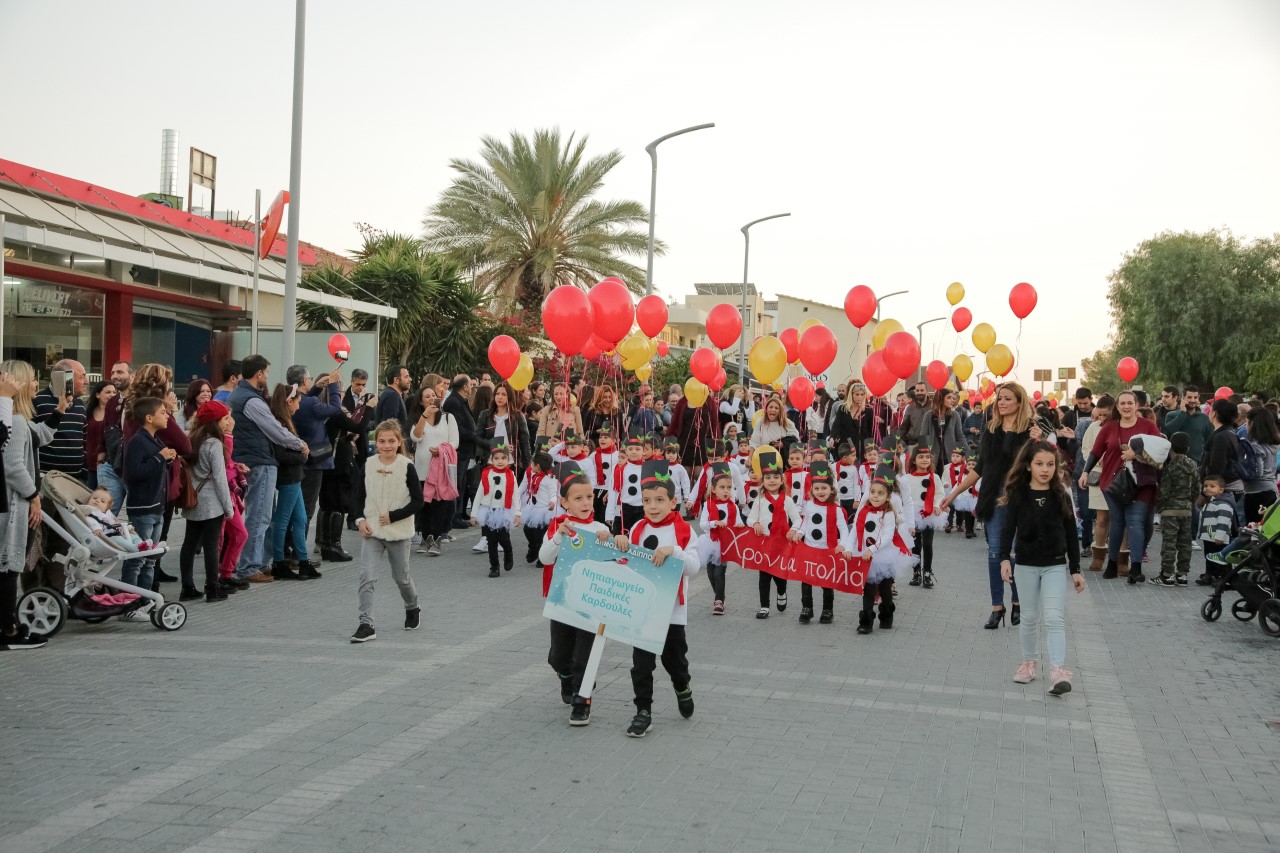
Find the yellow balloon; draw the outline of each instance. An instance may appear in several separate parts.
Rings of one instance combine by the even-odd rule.
[[[954,282],[948,286],[946,293],[947,300],[952,306],[956,305],[963,300],[965,294],[965,290],[962,284],[958,282]]]
[[[650,339],[646,339],[649,352],[649,360],[651,360],[658,355],[658,338],[652,338]]]
[[[993,327],[986,323],[981,323],[974,327],[972,334],[972,340],[976,348],[983,353],[988,353],[996,343],[996,333]]]
[[[987,367],[997,376],[1004,377],[1012,370],[1014,363],[1014,355],[1005,344],[994,344],[986,354]]]
[[[709,393],[709,388],[694,377],[690,377],[684,385],[684,393],[689,405],[696,407],[703,405],[707,400]]]
[[[904,331],[902,324],[898,321],[894,319],[885,319],[878,323],[874,332],[872,342],[873,351],[883,349],[889,337],[898,332]]]
[[[810,318],[800,325],[798,329],[798,339],[803,337],[804,332],[813,327],[824,325],[818,318]]]
[[[765,385],[771,383],[781,375],[786,367],[786,353],[784,345],[774,336],[766,336],[760,338],[753,343],[748,353],[748,364],[752,373],[758,381]]]
[[[650,360],[651,356],[648,339],[639,334],[630,334],[617,347],[617,351],[622,359],[622,365],[625,369],[633,371]]]
[[[771,386],[773,390],[778,392],[782,391],[783,387],[783,383],[780,381],[775,381]]]
[[[960,354],[953,359],[952,366],[952,371],[962,384],[972,375],[973,367],[973,363],[970,357],[964,354]]]
[[[522,391],[526,389],[533,379],[534,373],[534,369],[532,361],[528,354],[522,353],[519,360],[517,367],[508,381],[512,388],[517,391]]]
[[[652,367],[649,363],[643,364],[634,371],[636,378],[641,382],[646,382],[652,377]]]

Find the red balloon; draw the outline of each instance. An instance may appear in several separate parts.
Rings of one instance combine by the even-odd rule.
[[[709,348],[701,347],[692,354],[689,364],[692,375],[709,388],[721,367],[721,359],[718,353]]]
[[[347,336],[343,334],[339,333],[331,336],[328,342],[328,350],[330,355],[338,362],[344,362],[349,359],[351,350],[351,345]]]
[[[951,371],[950,367],[944,362],[940,360],[934,360],[926,367],[925,378],[929,385],[936,390],[942,389],[946,384],[950,377]]]
[[[1038,391],[1033,392],[1033,400],[1037,401],[1037,402],[1041,400],[1043,395],[1041,391],[1037,390]]]
[[[1024,282],[1015,285],[1012,289],[1009,296],[1009,303],[1014,314],[1020,319],[1027,317],[1034,309],[1038,301],[1038,295],[1034,287],[1028,283]]]
[[[580,354],[588,362],[593,361],[599,357],[603,353],[595,342],[594,335],[583,347]]]
[[[906,379],[919,367],[921,356],[920,349],[915,337],[903,331],[895,333],[889,337],[883,349],[885,365],[899,378]]]
[[[659,335],[668,323],[668,309],[661,297],[655,294],[650,294],[639,301],[635,309],[635,319],[644,335],[651,338]]]
[[[658,355],[664,357],[668,355],[669,351],[669,344],[665,341],[659,341],[656,347]]]
[[[865,285],[857,285],[850,290],[846,296],[844,304],[845,313],[853,326],[860,329],[866,325],[874,315],[877,305],[877,300],[873,291]]]
[[[884,350],[878,350],[871,353],[865,360],[862,370],[862,379],[868,390],[873,396],[882,396],[888,393],[897,382],[897,378],[884,362]]]
[[[833,332],[825,326],[814,326],[805,331],[799,342],[799,353],[801,362],[808,373],[817,375],[825,371],[833,363],[838,351],[838,343]]]
[[[821,390],[825,389],[825,382],[819,380],[816,384],[816,389]]]
[[[793,328],[786,328],[778,335],[779,341],[783,344],[786,354],[786,359],[788,364],[794,363],[799,360],[799,338],[797,329]]]
[[[548,337],[559,351],[569,356],[578,354],[591,337],[593,325],[592,308],[587,293],[572,285],[563,285],[552,289],[543,304],[542,315],[543,325]]]
[[[742,331],[742,318],[738,309],[729,304],[721,303],[712,308],[708,314],[705,323],[707,336],[716,347],[723,350],[738,342]]]
[[[594,320],[594,331],[603,339],[613,344],[619,342],[630,332],[634,319],[634,308],[630,294],[621,280],[615,277],[609,277],[594,285],[588,293]]]
[[[520,349],[518,343],[511,337],[505,334],[496,336],[491,342],[488,348],[489,361],[495,370],[504,380],[509,379],[519,365],[520,355]]]
[[[788,398],[796,408],[803,411],[812,405],[815,395],[815,389],[812,382],[806,377],[801,376],[792,380],[788,387]]]
[[[720,367],[717,372],[711,383],[708,383],[708,386],[711,391],[718,391],[723,388],[727,381],[727,373],[724,367]]]
[[[1123,357],[1117,364],[1117,372],[1123,382],[1130,383],[1136,378],[1139,372],[1139,364],[1136,359],[1129,357]]]
[[[1227,399],[1234,393],[1230,387],[1222,386],[1216,390],[1214,398],[1216,400]]]
[[[952,315],[951,320],[953,327],[957,333],[962,332],[969,327],[973,319],[972,313],[968,308],[962,307],[955,310]]]

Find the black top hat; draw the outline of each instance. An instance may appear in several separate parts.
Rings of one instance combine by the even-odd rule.
[[[569,486],[577,482],[584,483],[590,485],[590,481],[579,465],[571,460],[558,463],[555,469],[555,475],[560,485],[560,491],[562,498],[567,494]]]
[[[832,484],[834,480],[830,466],[828,462],[824,460],[814,460],[809,467],[809,474],[811,483],[815,484],[824,482],[828,484]]]
[[[710,482],[713,484],[722,477],[727,477],[732,479],[732,474],[728,462],[714,462],[710,464]]]
[[[567,446],[573,444],[586,444],[585,440],[579,437],[573,429],[566,429],[564,432],[564,444]]]
[[[783,463],[780,455],[775,448],[766,446],[760,449],[758,457],[761,474],[772,473],[783,474]]]
[[[534,440],[533,449],[535,453],[541,451],[546,450],[550,445],[551,441],[551,437],[546,435],[537,435]]]
[[[674,483],[671,477],[669,464],[664,460],[647,459],[642,463],[641,486],[642,491],[657,486],[665,489],[669,495],[674,496],[675,490]]]
[[[891,489],[895,481],[896,475],[892,464],[881,462],[875,469],[872,480],[872,484],[880,483]]]
[[[855,452],[851,442],[846,440],[839,443],[837,450],[837,454],[840,458]]]
[[[599,436],[612,436],[612,427],[606,422],[598,427],[596,431]]]
[[[815,437],[811,437],[807,443],[807,448],[810,450],[814,450],[825,449],[825,446],[819,438]]]

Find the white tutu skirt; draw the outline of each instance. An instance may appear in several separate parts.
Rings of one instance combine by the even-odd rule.
[[[910,553],[904,553],[895,547],[889,547],[876,552],[873,556],[867,570],[866,585],[874,584],[884,580],[905,578],[910,576],[917,559]]]
[[[706,534],[698,535],[696,542],[696,548],[700,562],[704,566],[714,563],[717,564],[721,563],[720,556],[721,549],[719,543]]]
[[[479,520],[482,527],[491,530],[510,530],[513,526],[515,514],[513,510],[502,507],[491,507],[483,510]]]
[[[541,528],[548,527],[552,518],[552,514],[547,508],[541,507],[527,507],[522,514],[522,524],[527,527]]]
[[[946,523],[946,514],[924,516],[918,515],[915,524],[917,531],[928,529],[936,530],[943,529]]]
[[[966,490],[953,501],[952,505],[956,512],[966,512],[971,513],[975,510],[977,502],[977,498]]]

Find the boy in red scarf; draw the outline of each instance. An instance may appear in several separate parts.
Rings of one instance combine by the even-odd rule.
[[[711,478],[711,492],[699,515],[699,527],[702,532],[697,539],[697,548],[700,560],[706,567],[714,598],[712,609],[713,615],[724,615],[726,566],[723,561],[722,549],[730,544],[733,529],[742,527],[742,517],[740,508],[733,498],[733,484],[729,462],[712,463]]]
[[[761,485],[758,496],[752,504],[747,522],[758,535],[785,540],[792,528],[800,525],[800,514],[795,504],[785,489],[781,458],[776,449],[770,447],[761,449],[759,456]],[[756,619],[765,619],[770,615],[769,588],[771,578],[777,589],[776,605],[779,612],[785,611],[787,604],[787,584],[785,578],[774,576],[763,570],[759,570],[759,585],[760,607],[756,615]]]
[[[847,521],[843,510],[834,499],[833,475],[829,465],[825,460],[818,460],[811,464],[809,471],[809,498],[800,510],[801,526],[787,535],[794,542],[801,542],[816,549],[833,551],[842,549],[847,532]],[[809,584],[802,584],[802,610],[798,621],[807,625],[813,618],[813,587]],[[831,624],[833,620],[834,589],[823,587],[823,606],[819,620],[820,624]]]

